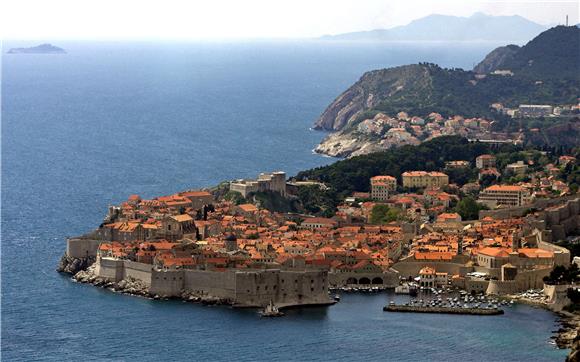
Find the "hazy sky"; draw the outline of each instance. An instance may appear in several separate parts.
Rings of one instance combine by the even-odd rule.
[[[433,13],[450,15],[467,16],[479,11],[494,15],[519,15],[545,25],[563,23],[566,14],[570,15],[570,23],[579,23],[579,0],[510,1],[506,0],[484,1],[468,0],[244,0],[74,0],[0,0],[0,36],[5,39],[116,39],[139,38],[185,39],[248,38],[280,38],[307,37],[404,25],[413,20]]]

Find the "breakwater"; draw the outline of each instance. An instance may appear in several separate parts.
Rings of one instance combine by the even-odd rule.
[[[504,311],[498,308],[487,309],[483,308],[467,308],[445,307],[435,307],[419,306],[397,305],[388,305],[383,308],[384,311],[393,312],[427,313],[455,314],[468,315],[499,315],[504,314]]]

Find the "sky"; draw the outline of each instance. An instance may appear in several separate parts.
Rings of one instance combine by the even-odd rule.
[[[471,16],[475,11],[493,15],[519,15],[544,25],[563,24],[567,13],[570,17],[570,24],[579,23],[579,0],[529,0],[525,1],[493,0],[484,1],[472,0],[215,0],[1,0],[0,5],[0,38],[25,40],[56,39],[193,39],[301,38],[405,25],[411,21],[434,13],[459,16]]]

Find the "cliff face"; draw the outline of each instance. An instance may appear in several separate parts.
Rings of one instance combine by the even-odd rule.
[[[323,140],[314,150],[317,153],[323,154],[334,157],[353,157],[365,154],[382,151],[385,149],[376,141],[369,139],[363,140],[357,135],[350,133],[338,131],[340,132],[333,133]]]
[[[520,47],[516,45],[508,45],[506,46],[498,47],[487,55],[481,62],[474,67],[474,72],[481,74],[486,74],[494,71],[500,69],[501,65],[505,63],[514,56]]]
[[[353,85],[335,99],[326,109],[315,123],[314,128],[321,130],[337,131],[354,124],[358,117],[362,115],[365,111],[375,108],[379,103],[391,98],[403,97],[406,92],[418,87],[427,87],[430,83],[429,71],[427,66],[421,65],[407,65],[393,68],[371,71],[366,73]]]

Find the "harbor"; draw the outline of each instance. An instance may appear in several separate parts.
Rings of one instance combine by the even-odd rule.
[[[434,307],[428,304],[422,305],[402,305],[390,304],[383,308],[384,311],[393,312],[422,313],[437,313],[450,314],[473,315],[498,315],[505,314],[503,310],[499,308],[465,307],[452,307],[448,306]]]
[[[453,290],[449,288],[438,289],[421,287],[417,293],[416,289],[413,284],[404,284],[395,289],[395,294],[407,294],[411,297],[408,301],[396,303],[392,298],[384,308],[383,306],[383,311],[394,312],[435,313],[455,314],[478,315],[500,315],[504,313],[502,308],[507,307],[512,307],[515,302],[488,296],[481,294],[469,294],[463,290]]]

